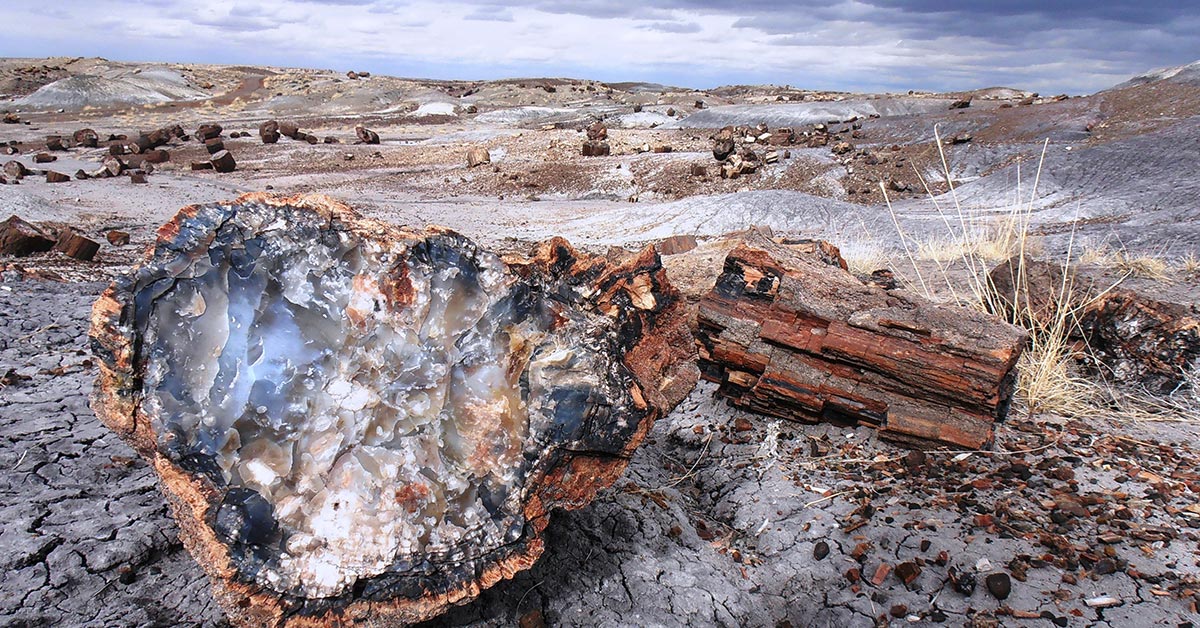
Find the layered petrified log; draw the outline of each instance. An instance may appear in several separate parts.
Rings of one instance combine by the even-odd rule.
[[[920,446],[939,443],[975,448],[989,445],[995,421],[1005,418],[1015,380],[1014,367],[1026,340],[1025,332],[996,318],[972,310],[935,304],[910,293],[865,285],[848,273],[835,248],[823,243],[804,242],[794,246],[781,245],[753,232],[729,254],[714,289],[701,300],[698,315],[701,371],[705,377],[721,383],[720,391],[736,405],[758,412],[805,422],[828,421],[875,426],[884,437]]]
[[[326,198],[246,196],[233,203],[186,207],[165,227],[139,267],[110,287],[94,307],[92,337],[101,370],[92,404],[102,420],[146,458],[159,476],[187,548],[212,578],[217,597],[235,624],[258,626],[397,625],[426,619],[533,564],[544,549],[541,537],[552,509],[581,507],[617,478],[654,421],[686,395],[698,378],[685,310],[652,248],[620,261],[581,255],[559,238],[540,245],[531,258],[499,258],[446,229],[411,230],[369,220]]]

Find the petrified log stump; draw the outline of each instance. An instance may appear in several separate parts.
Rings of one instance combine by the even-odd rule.
[[[213,138],[204,140],[204,144],[207,151],[210,155],[214,155],[219,152],[226,150],[223,141],[220,137]]]
[[[427,619],[532,565],[543,551],[541,536],[553,508],[580,508],[618,477],[653,423],[687,394],[697,377],[684,308],[651,247],[621,263],[579,254],[558,238],[539,246],[531,259],[499,258],[446,229],[411,230],[369,220],[322,196],[279,198],[250,194],[233,203],[187,207],[165,226],[141,266],[113,284],[94,306],[92,337],[101,368],[92,404],[101,419],[146,458],[159,476],[185,545],[213,580],[216,597],[236,624],[257,626],[396,625]]]
[[[1023,331],[988,315],[968,309],[934,304],[907,292],[867,286],[848,273],[834,247],[803,243],[795,247],[777,244],[761,235],[752,234],[729,254],[715,288],[699,303],[698,334],[702,375],[721,384],[720,392],[742,408],[808,423],[823,420],[878,427],[881,436],[918,446],[939,443],[975,448],[989,445],[994,422],[1005,417],[1015,380],[1014,367],[1027,339]]]
[[[13,214],[7,220],[0,224],[0,254],[9,255],[18,257],[25,256],[35,253],[48,251],[55,245],[55,240],[39,228]]]

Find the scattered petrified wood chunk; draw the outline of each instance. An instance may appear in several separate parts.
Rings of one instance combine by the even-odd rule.
[[[106,233],[106,239],[112,246],[123,246],[128,244],[130,240],[130,233],[118,230],[111,230]]]
[[[144,264],[111,286],[94,307],[92,337],[101,370],[92,404],[100,418],[147,459],[158,474],[185,544],[213,581],[217,599],[235,624],[259,626],[400,625],[427,619],[532,565],[543,551],[542,533],[554,508],[579,508],[616,480],[656,419],[684,398],[698,377],[684,308],[652,248],[619,262],[583,255],[558,238],[538,246],[532,258],[498,258],[448,229],[402,229],[367,219],[325,197],[276,198],[250,194],[233,203],[187,207],[162,229]]]
[[[102,170],[108,174],[108,176],[118,176],[123,172],[126,166],[119,158],[110,155],[105,157],[102,162]]]
[[[212,170],[213,166],[212,162],[193,162],[189,165],[192,171],[208,170]]]
[[[34,155],[33,159],[35,163],[50,163],[56,161],[57,157],[48,153],[41,152]]]
[[[261,139],[264,144],[272,144],[277,143],[280,137],[280,126],[278,122],[274,120],[268,120],[259,125],[259,134]]]
[[[129,179],[132,184],[144,184],[148,183],[146,172],[138,171],[134,171],[129,173]]]
[[[610,146],[606,141],[592,140],[588,140],[583,143],[581,154],[585,157],[600,156],[606,156],[610,154]]]
[[[82,261],[89,261],[93,260],[100,247],[99,243],[81,235],[73,229],[67,228],[61,231],[52,250],[60,252],[74,259]]]
[[[204,145],[209,154],[215,155],[217,153],[226,149],[221,138],[218,137],[204,140]]]
[[[975,448],[989,445],[995,421],[1005,418],[1015,380],[1014,368],[1026,340],[1025,332],[995,318],[972,310],[934,304],[907,292],[866,286],[849,274],[835,248],[823,243],[804,242],[794,247],[779,244],[753,233],[726,257],[724,269],[713,290],[701,300],[697,319],[702,374],[721,384],[720,391],[740,407],[780,417],[809,422],[823,420],[876,426],[884,437],[916,445],[940,443]]]
[[[230,152],[226,150],[222,150],[212,155],[211,162],[214,170],[221,173],[226,173],[233,172],[236,168],[236,162]]]
[[[380,144],[380,139],[377,133],[361,125],[355,126],[355,132],[359,142],[365,144]]]
[[[99,136],[93,129],[87,128],[77,130],[73,133],[72,138],[77,145],[88,148],[97,148],[99,141]]]
[[[64,151],[68,150],[62,137],[57,135],[53,135],[51,136],[47,136],[46,143],[47,149],[53,151]]]
[[[491,162],[490,152],[482,148],[476,148],[469,151],[467,155],[467,164],[469,168],[474,167]]]
[[[13,214],[7,220],[0,224],[0,254],[9,255],[18,257],[25,256],[35,253],[49,251],[55,244],[55,240],[42,230]]]
[[[656,246],[661,255],[674,255],[684,253],[695,249],[698,244],[696,237],[692,235],[679,235],[666,238],[658,242]]]
[[[59,183],[68,182],[72,179],[69,175],[54,171],[46,171],[46,183]]]
[[[29,174],[29,170],[22,162],[15,160],[11,160],[6,162],[3,169],[5,175],[15,181],[20,179]]]
[[[603,141],[607,139],[608,135],[607,127],[601,121],[597,120],[592,124],[587,127],[586,131],[587,139],[590,141]]]

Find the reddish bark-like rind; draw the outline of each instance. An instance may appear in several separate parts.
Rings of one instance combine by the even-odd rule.
[[[586,436],[572,448],[551,448],[527,478],[522,506],[526,530],[519,540],[467,565],[445,565],[445,572],[376,576],[364,586],[334,598],[306,599],[276,593],[241,575],[235,556],[209,524],[221,490],[205,476],[187,472],[160,451],[150,419],[141,414],[139,331],[133,328],[130,286],[117,281],[94,304],[91,336],[100,371],[91,403],[98,417],[145,458],[158,475],[187,549],[210,576],[217,599],[235,624],[247,626],[327,626],[374,622],[380,625],[407,624],[432,618],[453,604],[465,603],[496,583],[532,566],[544,550],[541,535],[554,508],[581,508],[621,475],[631,454],[642,441],[655,420],[690,393],[698,375],[683,302],[669,283],[653,247],[619,263],[581,254],[560,238],[541,244],[530,258],[505,258],[509,271],[526,282],[587,287],[569,307],[582,308],[608,320],[620,354],[611,357],[627,371],[636,425],[609,433],[601,426],[592,443]],[[258,203],[315,213],[334,228],[343,229],[360,238],[415,243],[430,237],[454,233],[437,226],[418,231],[364,218],[346,206],[323,196],[276,197],[254,194],[241,197],[234,204]],[[201,211],[199,205],[184,208],[158,231],[157,243],[147,251],[143,265],[153,260],[157,249],[183,253],[205,250],[212,238],[183,242],[182,225]],[[402,307],[408,287],[400,276],[395,283],[392,301]],[[621,442],[611,443],[612,434],[621,435]]]
[[[993,423],[1005,417],[1015,379],[1014,368],[1027,336],[1017,328],[980,312],[936,304],[906,292],[865,285],[843,270],[841,258],[831,253],[831,247],[806,242],[790,248],[753,233],[729,254],[715,288],[701,300],[698,317],[701,369],[705,377],[721,383],[720,392],[741,407],[766,414],[806,422],[825,420],[878,427],[881,436],[915,445],[945,444],[973,448],[986,447],[992,439]]]

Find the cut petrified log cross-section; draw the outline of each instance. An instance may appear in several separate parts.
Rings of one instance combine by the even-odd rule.
[[[940,443],[979,448],[991,442],[994,422],[1005,417],[1015,379],[1014,368],[1026,339],[1024,332],[996,318],[968,309],[935,304],[908,293],[865,285],[846,272],[833,246],[785,246],[753,233],[729,254],[715,288],[701,300],[698,316],[701,368],[704,377],[720,382],[720,391],[738,406],[774,416],[809,422],[822,420],[876,426],[884,437],[919,446]]]
[[[541,535],[553,508],[580,508],[617,478],[652,424],[688,393],[698,377],[684,307],[652,248],[620,261],[582,255],[557,238],[539,246],[532,258],[500,258],[446,229],[409,230],[369,220],[324,197],[276,198],[251,194],[233,203],[187,207],[165,226],[141,265],[110,288],[94,307],[92,338],[101,366],[93,405],[99,417],[147,459],[159,476],[186,545],[214,582],[217,598],[235,623],[258,626],[392,625],[426,619],[533,564],[543,550]]]

